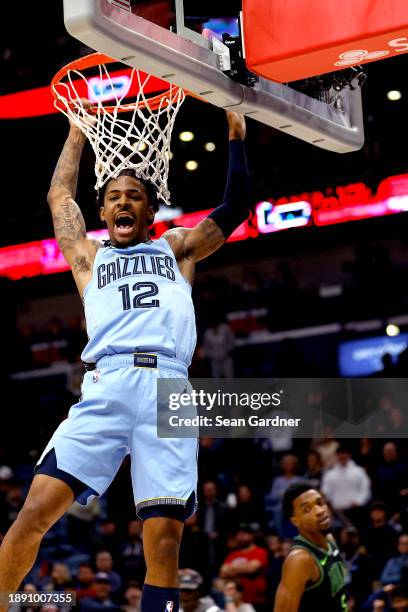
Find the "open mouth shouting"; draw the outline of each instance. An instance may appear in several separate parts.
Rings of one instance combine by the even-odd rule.
[[[133,216],[128,212],[122,212],[117,215],[115,222],[115,227],[117,235],[122,237],[126,237],[130,236],[135,228],[136,222]]]

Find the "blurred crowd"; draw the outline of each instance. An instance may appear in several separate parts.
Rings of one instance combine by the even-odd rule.
[[[198,512],[187,520],[180,553],[180,580],[182,611],[189,612],[225,610],[229,612],[271,611],[283,563],[297,530],[282,516],[281,503],[282,497],[289,484],[306,479],[324,492],[332,511],[334,532],[347,568],[347,586],[350,612],[380,610],[386,612],[408,610],[408,458],[406,445],[397,440],[372,440],[365,438],[344,445],[332,437],[319,440],[291,440],[284,449],[273,448],[269,439],[229,440],[204,438],[200,440]],[[43,542],[36,565],[21,587],[30,592],[64,591],[77,593],[77,609],[84,611],[99,609],[132,612],[139,611],[144,572],[142,524],[135,514],[130,486],[129,466],[126,460],[110,490],[100,499],[95,499],[86,507],[75,504],[47,535]],[[0,453],[0,533],[4,535],[22,506],[32,474],[32,465],[9,461],[4,448]],[[35,610],[50,611],[49,605]]]
[[[325,347],[326,357],[318,360],[323,347],[317,345],[326,338],[319,333],[314,345],[307,346],[288,336],[272,347],[270,336],[283,331],[362,320],[373,318],[386,321],[388,317],[404,313],[408,304],[407,271],[403,265],[397,266],[392,261],[387,248],[383,243],[356,247],[354,259],[344,262],[336,280],[328,287],[322,282],[302,287],[288,262],[278,262],[268,277],[256,271],[244,273],[240,282],[233,281],[226,276],[212,276],[205,280],[198,280],[194,288],[194,296],[198,333],[198,343],[190,374],[197,377],[270,376],[338,376],[337,347],[341,341],[366,336],[361,332],[353,334],[345,329]],[[20,324],[12,366],[14,370],[28,370],[47,366],[59,361],[78,362],[87,338],[85,322],[81,316],[72,317],[67,321],[55,316],[41,325]],[[384,356],[382,376],[406,376],[408,372],[408,351],[398,363],[389,356]],[[383,330],[374,331],[370,328],[371,336],[384,334]]]
[[[323,490],[333,511],[333,530],[346,565],[349,612],[408,611],[408,449],[399,438],[405,421],[404,404],[385,388],[375,401],[367,396],[361,410],[380,411],[375,432],[384,439],[337,440],[329,430],[323,439],[267,438],[232,440],[204,438],[200,439],[198,512],[187,520],[180,552],[180,582],[182,612],[271,612],[284,561],[296,531],[282,515],[281,500],[289,484],[305,479]],[[226,277],[215,277],[197,283],[194,291],[199,335],[198,346],[190,372],[191,376],[227,377],[242,376],[322,376],[321,371],[306,363],[301,346],[294,339],[281,339],[275,353],[267,343],[263,349],[248,342],[252,334],[274,332],[316,322],[343,321],[362,316],[389,314],[394,303],[405,309],[405,271],[392,264],[386,249],[380,245],[357,249],[354,260],[342,264],[346,280],[337,291],[325,297],[319,287],[302,288],[288,263],[279,264],[269,279],[252,271],[238,285]],[[142,524],[135,514],[129,475],[129,464],[126,459],[108,493],[85,508],[76,503],[45,537],[35,566],[21,587],[28,592],[75,592],[80,611],[100,610],[138,612],[145,571]],[[33,474],[33,465],[49,438],[80,394],[81,373],[80,354],[87,338],[83,317],[74,317],[67,321],[54,317],[41,327],[20,326],[13,370],[18,370],[10,382],[10,398],[20,409],[7,415],[8,438],[0,435],[0,538],[4,535],[21,509]],[[383,376],[404,376],[406,351],[397,365],[385,356]],[[315,347],[306,351],[309,357],[323,354],[325,362],[334,361],[332,372],[337,375],[336,354]],[[53,612],[52,606],[37,606],[32,612]],[[378,295],[378,280],[388,291]],[[15,603],[13,612],[21,610]]]

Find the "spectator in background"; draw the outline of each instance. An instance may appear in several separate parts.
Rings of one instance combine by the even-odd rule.
[[[12,469],[6,465],[2,465],[0,468],[0,503],[2,508],[5,501],[6,496],[12,485],[12,480],[14,475]],[[0,517],[1,519],[1,514]],[[1,530],[1,525],[0,528]]]
[[[20,605],[19,603],[15,603],[8,607],[8,612],[37,612],[40,610],[40,606],[34,606]],[[26,583],[22,589],[24,593],[26,593],[31,596],[38,592],[36,585],[30,583]]]
[[[378,406],[379,410],[376,416],[377,423],[376,424],[376,428],[377,432],[382,434],[386,433],[392,437],[399,437],[401,429],[404,423],[404,414],[395,402],[390,394],[383,394],[378,400]]]
[[[385,505],[381,502],[376,502],[371,506],[370,515],[371,525],[366,533],[365,544],[367,550],[373,562],[373,578],[378,581],[387,561],[393,557],[397,551],[397,546],[398,534],[387,522],[387,510]]]
[[[282,459],[281,466],[282,475],[275,477],[272,485],[271,494],[273,498],[279,500],[280,504],[286,489],[292,484],[304,480],[298,475],[299,467],[299,459],[293,454],[285,454]]]
[[[282,537],[289,535],[293,535],[294,531],[287,521],[285,521],[282,512],[282,501],[284,493],[292,483],[300,482],[304,479],[298,475],[299,467],[299,460],[294,454],[285,454],[281,461],[281,467],[282,475],[278,476],[274,478],[270,493],[265,500],[271,516],[271,520],[269,521]]]
[[[383,461],[378,468],[376,475],[376,485],[375,492],[377,498],[386,501],[392,512],[396,512],[401,510],[402,503],[404,495],[404,491],[408,485],[408,465],[399,459],[397,445],[393,442],[386,442],[383,447],[382,452]]]
[[[122,539],[116,534],[117,528],[116,523],[109,518],[106,519],[102,520],[99,526],[97,534],[94,539],[94,552],[101,550],[107,551],[111,553],[113,561],[116,565],[121,560],[122,544]]]
[[[254,532],[250,526],[244,524],[240,526],[236,536],[236,542],[238,549],[229,553],[223,563],[220,570],[220,577],[226,580],[231,579],[239,579],[243,588],[243,601],[253,604],[257,612],[263,612],[267,610],[267,592],[266,573],[268,562],[268,554],[266,550],[256,545]]]
[[[11,483],[5,495],[5,499],[0,509],[0,533],[5,534],[15,520],[23,505],[24,499],[22,486],[18,483]]]
[[[92,540],[93,528],[93,520],[100,515],[100,501],[95,497],[90,503],[85,506],[76,502],[74,502],[67,512],[69,539],[71,543],[79,548],[83,547],[85,542],[87,544]],[[86,546],[87,550],[88,553],[88,546]]]
[[[248,603],[244,603],[243,598],[243,588],[241,582],[237,580],[227,580],[225,584],[224,591],[224,604],[225,612],[256,612],[254,607]]]
[[[121,588],[122,584],[122,579],[118,573],[113,570],[113,559],[111,553],[108,551],[101,551],[96,554],[95,560],[95,564],[97,572],[106,574],[108,576],[111,586],[111,593],[113,596],[117,595]]]
[[[133,520],[128,523],[127,536],[122,546],[122,560],[123,572],[125,581],[135,580],[143,582],[146,568],[143,553],[142,528],[142,520]]]
[[[53,565],[50,577],[44,582],[42,586],[42,590],[47,591],[61,591],[63,592],[72,587],[72,580],[71,575],[69,569],[65,564],[61,563],[55,563]]]
[[[408,608],[408,596],[407,589],[408,589],[407,585],[403,585],[405,586],[397,587],[391,591],[390,596],[390,600],[391,608],[392,612],[407,612]]]
[[[199,472],[201,475],[203,480],[215,480],[220,477],[221,473],[224,477],[227,471],[230,472],[233,459],[228,451],[227,445],[225,439],[218,439],[207,437],[201,437],[199,440],[199,454],[198,458],[199,464]]]
[[[203,576],[205,586],[209,586],[211,579],[211,567],[214,563],[214,559],[210,553],[210,544],[209,536],[201,530],[198,525],[198,518],[196,512],[185,521],[182,540],[180,545],[179,562],[179,567],[188,567],[197,571]]]
[[[235,339],[234,334],[228,324],[223,321],[217,321],[208,327],[204,333],[202,346],[205,357],[209,359],[212,378],[234,378],[234,369],[231,354],[235,344]]]
[[[34,366],[32,350],[32,345],[35,333],[32,325],[26,324],[20,327],[18,331],[17,343],[14,349],[14,359],[13,370],[23,371],[26,370],[31,370]]]
[[[352,594],[354,600],[357,608],[365,601],[370,594],[372,589],[372,565],[365,548],[362,544],[358,530],[354,527],[344,527],[340,533],[339,544],[344,564],[347,570],[347,591]]]
[[[373,443],[372,438],[364,437],[360,439],[356,458],[356,462],[363,467],[371,479],[375,478],[375,474],[378,466],[378,459],[376,450]]]
[[[132,581],[127,584],[126,589],[124,595],[126,602],[121,608],[122,612],[140,612],[141,610],[140,605],[141,601],[142,591],[139,584],[134,581]]]
[[[310,450],[307,455],[307,469],[303,476],[304,479],[311,483],[315,489],[320,490],[321,481],[323,473],[322,470],[322,461],[319,453],[315,450]]]
[[[316,440],[312,443],[312,449],[316,450],[319,454],[322,461],[323,466],[323,470],[327,470],[331,468],[335,465],[337,458],[336,452],[340,445],[338,441],[333,438],[333,435],[331,429],[327,427],[323,438]]]
[[[77,600],[79,601],[84,598],[95,597],[95,590],[93,585],[95,578],[95,574],[90,564],[85,562],[80,564],[77,573],[76,582],[74,582]]]
[[[266,538],[269,560],[268,558],[267,576],[266,574],[267,583],[268,601],[273,603],[281,577],[282,568],[285,557],[282,545],[282,540],[278,534],[269,534]]]
[[[240,524],[248,524],[255,530],[262,528],[264,524],[264,510],[262,505],[256,500],[253,492],[249,486],[245,484],[240,484],[237,489],[236,500],[236,504],[235,508],[231,509],[227,517],[229,529],[237,530]]]
[[[359,509],[365,506],[371,498],[371,485],[370,480],[365,471],[362,467],[357,465],[351,457],[350,451],[344,447],[339,447],[336,452],[337,459],[335,466],[323,475],[321,490],[331,504],[334,510],[344,512],[354,524],[362,523],[362,519]]]
[[[80,603],[80,612],[91,612],[100,610],[104,610],[106,612],[120,612],[120,607],[112,601],[110,596],[112,588],[108,574],[102,572],[96,573],[94,585],[95,595],[91,597],[83,598]]]
[[[180,569],[179,576],[180,602],[179,612],[221,612],[221,610],[210,596],[202,597],[202,590],[203,578],[199,573],[191,569]]]
[[[380,580],[383,585],[391,584],[396,585],[402,584],[404,572],[408,572],[408,534],[401,534],[398,539],[398,555],[389,559],[386,564],[381,574]]]
[[[223,502],[219,500],[218,495],[217,486],[214,480],[208,480],[203,483],[202,488],[202,500],[199,507],[198,516],[198,521],[199,525],[203,531],[211,540],[215,540],[219,535],[220,526],[225,518],[227,510],[227,505]]]

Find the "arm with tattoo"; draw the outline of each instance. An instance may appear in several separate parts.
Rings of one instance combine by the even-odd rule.
[[[82,151],[86,138],[78,128],[72,126],[55,169],[52,179],[47,199],[52,213],[55,235],[58,244],[67,262],[71,267],[80,292],[89,279],[95,254],[98,247],[98,243],[87,238],[84,219],[80,209],[75,201],[78,179],[79,167]]]

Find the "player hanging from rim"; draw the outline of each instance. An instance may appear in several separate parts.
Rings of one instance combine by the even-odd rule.
[[[318,611],[347,612],[345,585],[345,570],[339,550],[331,533],[331,519],[328,506],[323,496],[311,483],[302,482],[291,485],[284,494],[282,509],[284,516],[296,526],[299,532],[283,565],[281,581],[276,594],[274,612],[314,612]]]
[[[87,237],[84,220],[75,199],[81,154],[86,137],[73,122],[53,176],[48,197],[58,243],[70,267],[84,304],[89,341],[82,355],[83,361],[97,364],[84,375],[81,400],[71,408],[69,416],[55,432],[39,461],[34,479],[23,507],[4,539],[0,551],[0,592],[15,591],[34,564],[42,537],[76,500],[85,504],[93,495],[101,495],[109,486],[126,455],[131,455],[131,474],[137,513],[144,521],[143,541],[147,570],[142,599],[142,612],[178,611],[178,552],[184,521],[194,510],[196,502],[197,467],[197,439],[157,439],[156,381],[158,377],[179,378],[183,390],[196,341],[195,319],[191,293],[195,264],[221,247],[229,236],[249,215],[248,173],[243,142],[246,132],[245,117],[227,111],[230,154],[227,184],[223,203],[195,227],[171,229],[156,241],[150,240],[148,230],[154,220],[158,202],[152,185],[137,178],[130,169],[109,180],[99,192],[100,218],[107,224],[110,240],[108,247]]]

